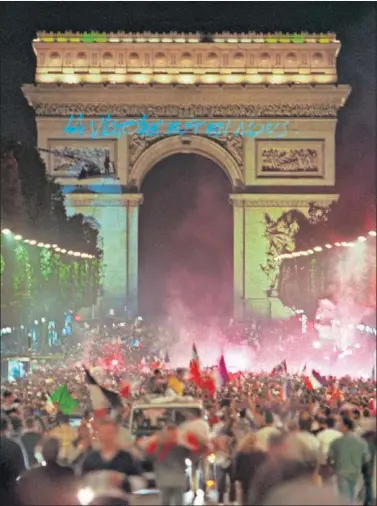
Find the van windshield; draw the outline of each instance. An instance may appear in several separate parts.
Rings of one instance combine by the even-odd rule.
[[[189,419],[200,417],[202,416],[202,411],[200,408],[184,407],[180,408],[174,407],[161,407],[153,406],[146,408],[136,408],[133,412],[131,432],[139,437],[152,434],[156,431],[161,429],[168,423],[179,425]]]

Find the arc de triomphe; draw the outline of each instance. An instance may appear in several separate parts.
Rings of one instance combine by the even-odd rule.
[[[234,214],[234,314],[240,320],[252,314],[268,315],[280,313],[279,302],[274,296],[276,269],[271,253],[277,245],[280,252],[294,249],[295,226],[289,211],[297,210],[306,215],[311,201],[326,206],[338,198],[335,192],[335,133],[338,109],[343,106],[350,92],[349,86],[337,84],[336,59],[341,46],[333,34],[216,34],[202,42],[199,34],[61,33],[38,33],[33,45],[37,60],[35,84],[24,84],[23,92],[36,114],[38,143],[50,173],[55,175],[64,188],[68,214],[81,213],[96,223],[100,229],[104,252],[104,294],[108,308],[127,307],[132,314],[137,315],[138,269],[138,217],[143,198],[140,189],[144,177],[160,160],[177,153],[195,153],[215,161],[227,174],[232,188],[229,198]],[[77,179],[81,167],[104,166],[106,157],[114,163],[117,177],[98,174],[86,179]],[[124,124],[139,124],[144,115],[154,126],[147,132],[138,129],[124,136]],[[66,130],[71,114],[80,128]],[[119,123],[107,124],[108,128],[102,128],[108,114]]]

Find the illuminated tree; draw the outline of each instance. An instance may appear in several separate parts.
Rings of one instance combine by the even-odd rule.
[[[100,281],[102,251],[97,247],[98,239],[98,231],[81,214],[67,218],[64,203],[64,195],[59,185],[47,175],[45,165],[38,152],[35,148],[14,143],[2,144],[1,157],[1,195],[2,229],[7,228],[16,234],[44,243],[57,244],[64,249],[87,253],[97,258],[89,260],[60,254],[50,249],[30,245],[18,240],[16,236],[4,234],[1,243],[1,288],[2,294],[1,309],[2,321],[8,321],[8,325],[24,324],[36,317],[49,317],[56,320],[68,308],[77,310],[95,303]]]

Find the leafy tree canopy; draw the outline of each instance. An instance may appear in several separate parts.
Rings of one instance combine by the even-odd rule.
[[[98,238],[98,232],[87,222],[81,214],[68,218],[65,209],[65,198],[61,188],[47,173],[45,164],[37,148],[16,142],[1,141],[1,197],[2,225],[29,237],[33,235],[37,239],[43,242],[56,243],[67,249],[77,250],[100,256],[102,252],[97,248]]]

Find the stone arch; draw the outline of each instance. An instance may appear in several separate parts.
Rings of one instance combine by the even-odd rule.
[[[158,162],[175,154],[195,154],[200,155],[215,162],[225,173],[234,189],[243,184],[243,175],[241,170],[233,156],[223,147],[218,143],[205,137],[197,136],[172,136],[161,140],[153,144],[144,151],[135,162],[129,176],[129,183],[136,187],[140,190],[141,185],[146,175]]]

